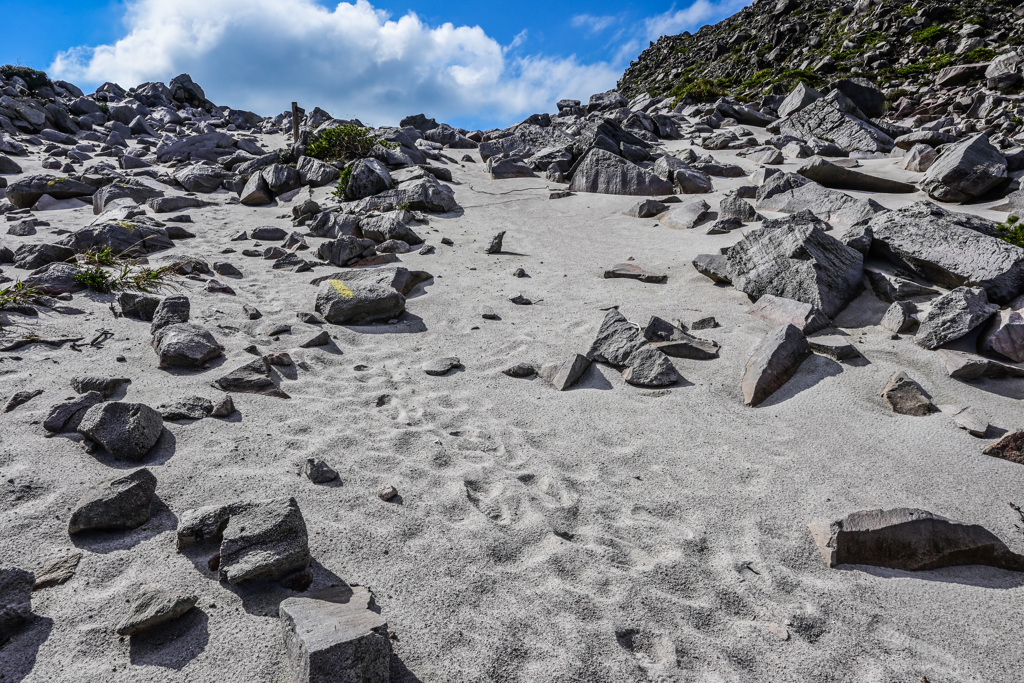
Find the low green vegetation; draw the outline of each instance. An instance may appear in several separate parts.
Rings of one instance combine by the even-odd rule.
[[[0,310],[13,306],[26,305],[43,296],[39,291],[32,287],[26,285],[19,280],[14,283],[0,290]]]
[[[46,73],[26,67],[7,64],[0,67],[0,73],[5,79],[9,79],[13,77],[18,77],[25,81],[31,91],[35,91],[48,86],[53,86]]]
[[[706,78],[699,78],[677,86],[670,92],[670,96],[674,97],[673,106],[676,106],[683,98],[688,98],[697,102],[711,102],[728,94],[716,85],[716,83]]]
[[[347,124],[326,129],[315,135],[307,146],[306,155],[325,161],[336,161],[345,162],[370,156],[374,147],[379,145],[386,148],[395,149],[396,145],[373,135],[369,129],[351,124]]]
[[[951,31],[948,27],[938,25],[916,30],[911,35],[914,42],[931,44],[937,42],[941,39],[952,35]]]
[[[994,49],[981,47],[971,51],[966,54],[965,59],[966,63],[979,63],[991,61],[995,57],[996,53]]]
[[[340,201],[345,201],[345,194],[351,178],[352,170],[352,166],[346,166],[341,172],[339,180],[332,193],[333,196]]]
[[[175,263],[157,268],[145,266],[138,267],[133,260],[115,254],[107,247],[101,250],[92,250],[80,256],[79,261],[82,267],[74,277],[75,281],[92,290],[100,292],[133,291],[152,293],[167,287],[172,287],[180,269],[183,264]]]
[[[996,230],[999,237],[1005,241],[1016,246],[1024,248],[1024,223],[1021,223],[1020,218],[1015,215],[1010,215],[1005,222],[997,225]]]

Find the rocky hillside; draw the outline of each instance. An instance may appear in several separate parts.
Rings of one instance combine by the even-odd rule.
[[[965,0],[945,2],[930,0],[864,0],[837,3],[824,0],[759,0],[717,25],[703,27],[695,34],[663,36],[630,65],[617,87],[628,98],[644,93],[707,101],[726,93],[756,101],[766,95],[786,95],[799,80],[817,88],[838,77],[863,76],[886,88],[890,103],[922,87],[985,83],[1004,92],[1018,93],[1022,82],[1018,73],[993,79],[985,76],[990,62],[1024,43],[1024,5],[1016,6],[1015,0]]]

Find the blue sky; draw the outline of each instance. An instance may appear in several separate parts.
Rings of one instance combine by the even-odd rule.
[[[0,63],[16,63],[48,71],[52,77],[70,80],[89,92],[107,79],[128,87],[150,80],[166,81],[181,72],[190,73],[213,101],[270,115],[284,110],[294,98],[307,108],[319,105],[339,118],[359,118],[370,125],[393,124],[405,114],[420,112],[466,128],[504,126],[537,111],[554,111],[554,102],[561,97],[585,98],[612,87],[630,61],[657,36],[695,29],[733,14],[749,0],[683,0],[679,3],[594,1],[574,6],[539,0],[508,2],[355,0],[341,4],[324,0],[34,0],[9,4],[4,13],[6,26],[18,26],[0,41]]]

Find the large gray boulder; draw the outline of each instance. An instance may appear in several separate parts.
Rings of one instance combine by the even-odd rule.
[[[126,199],[135,204],[142,204],[152,199],[163,197],[165,192],[145,185],[132,183],[116,182],[102,187],[92,195],[93,213],[97,215],[101,214],[116,201]]]
[[[333,166],[317,159],[307,156],[303,156],[299,158],[296,168],[300,175],[300,178],[303,184],[313,187],[321,187],[336,181],[340,175],[340,171]]]
[[[856,512],[832,523],[817,523],[810,525],[811,535],[829,567],[845,564],[868,565],[908,571],[921,571],[961,565],[987,565],[1014,571],[1024,571],[1024,557],[1011,551],[999,538],[981,526],[954,521],[920,509],[899,508],[890,510],[870,510]]]
[[[459,207],[451,187],[435,179],[431,174],[418,180],[404,183],[393,189],[373,195],[361,200],[343,205],[345,209],[353,213],[366,213],[374,210],[384,212],[405,208],[414,211],[423,211],[435,213],[448,213]]]
[[[222,534],[219,571],[222,579],[232,584],[279,579],[307,567],[310,559],[306,526],[295,498],[281,498],[257,502],[230,516],[227,525]]]
[[[1000,304],[1011,302],[1024,288],[1024,250],[983,232],[995,229],[992,223],[974,216],[949,212],[930,202],[918,202],[895,210],[877,215],[866,225],[872,232],[871,254],[889,261],[943,287],[978,286],[985,288],[990,300]]]
[[[401,240],[410,245],[422,244],[424,240],[404,222],[398,218],[396,214],[393,212],[375,216],[366,217],[360,220],[359,225],[364,237],[379,243],[389,240]]]
[[[16,268],[35,271],[52,263],[67,261],[75,257],[75,251],[65,246],[54,244],[23,244],[14,251],[14,264]]]
[[[788,219],[765,221],[760,229],[753,231],[729,250],[727,257],[733,285],[741,291],[758,298],[766,294],[792,299],[813,305],[829,317],[835,317],[858,293],[862,282],[863,256],[824,232],[819,225],[796,216]]]
[[[174,245],[164,228],[151,225],[145,217],[128,221],[114,221],[80,228],[57,243],[80,253],[108,248],[116,255],[141,256],[172,248]]]
[[[929,167],[921,182],[921,187],[931,198],[945,202],[964,202],[982,195],[1004,183],[1007,177],[1007,159],[989,142],[987,134],[978,134],[960,142],[943,148],[935,162]]]
[[[159,368],[175,367],[199,367],[223,354],[223,348],[208,330],[190,323],[175,323],[160,328],[153,336],[152,345],[159,359]]]
[[[804,360],[811,355],[811,349],[803,332],[793,325],[788,324],[777,327],[768,333],[752,356],[748,360],[741,386],[745,405],[757,406],[783,386],[796,372]]]
[[[91,198],[98,188],[67,177],[58,177],[51,175],[37,175],[23,178],[9,185],[6,189],[6,199],[17,208],[31,208],[45,194],[59,200],[77,198]]]
[[[71,514],[68,529],[70,534],[96,530],[120,530],[137,528],[149,520],[151,512],[151,505],[154,500],[157,481],[154,475],[147,469],[143,468],[121,477],[103,483],[91,488],[81,497]]]
[[[983,350],[997,353],[1018,363],[1024,362],[1024,301],[1017,300],[1010,307],[999,311],[989,328],[985,333],[981,345]]]
[[[399,317],[405,311],[405,296],[388,285],[370,281],[331,279],[323,282],[319,285],[315,305],[316,311],[322,315],[327,322],[334,324],[365,324],[373,322],[385,321]]]
[[[835,226],[850,226],[871,218],[885,209],[874,200],[851,196],[841,191],[827,188],[801,175],[794,173],[778,173],[768,178],[757,190],[755,206],[757,210],[784,213],[796,213],[808,210],[821,219]]]
[[[964,336],[987,321],[999,307],[990,303],[984,289],[980,287],[959,287],[931,301],[930,310],[922,317],[920,327],[915,337],[915,342],[924,348],[933,349]]]
[[[907,183],[871,175],[837,165],[820,157],[813,157],[798,169],[797,173],[828,188],[869,192],[892,193],[910,193],[918,191],[916,187]]]
[[[176,170],[174,174],[175,179],[187,192],[211,193],[219,189],[229,174],[219,167],[202,165],[190,165]]]
[[[710,209],[709,204],[703,200],[697,201],[672,207],[666,212],[659,215],[657,220],[661,224],[674,229],[691,229],[695,227],[706,217]]]
[[[157,411],[143,404],[122,402],[98,403],[87,410],[77,429],[79,433],[105,448],[113,457],[124,460],[137,461],[142,459],[157,442],[163,430],[163,419]]]
[[[892,138],[876,127],[852,114],[842,111],[832,101],[822,98],[812,102],[800,110],[769,126],[770,131],[785,135],[791,135],[804,140],[815,138],[834,143],[843,149],[849,151],[888,152],[893,148],[894,142]]]
[[[391,647],[386,620],[374,607],[372,593],[364,586],[340,586],[310,593],[306,596],[289,598],[280,603],[279,609],[287,659],[290,668],[289,683],[388,683],[391,679],[390,667]]]
[[[608,151],[596,148],[590,150],[578,164],[574,171],[569,187],[569,191],[625,195],[656,196],[673,194],[673,184],[660,177],[655,173]]]
[[[836,81],[829,85],[831,89],[838,91],[851,101],[865,116],[872,119],[882,117],[886,110],[886,97],[880,88],[869,80],[862,78],[847,78]]]
[[[371,159],[359,159],[352,165],[348,183],[345,190],[345,197],[349,200],[358,200],[376,195],[391,189],[394,185],[394,181],[387,169],[379,160]]]
[[[317,257],[339,267],[347,266],[364,258],[371,256],[375,253],[374,242],[368,239],[355,237],[350,235],[343,235],[322,243],[317,248]]]

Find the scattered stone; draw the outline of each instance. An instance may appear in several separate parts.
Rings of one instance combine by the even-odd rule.
[[[1010,461],[1011,462],[1024,465],[1024,432],[1017,431],[1007,435],[997,442],[986,447],[982,452],[982,454]]]
[[[604,271],[604,279],[613,279],[618,278],[638,280],[645,283],[663,283],[667,281],[668,276],[664,274],[657,274],[649,272],[638,266],[632,263],[620,263]]]
[[[728,260],[725,255],[719,254],[699,254],[693,259],[692,263],[696,270],[716,283],[731,284],[732,277]]]
[[[179,594],[156,585],[145,585],[140,587],[133,600],[129,611],[118,624],[116,631],[120,636],[130,636],[150,629],[181,617],[195,606],[198,600],[196,596]]]
[[[984,337],[981,346],[983,351],[992,351],[1019,363],[1024,361],[1024,301],[1015,301],[1009,308],[998,311]]]
[[[141,293],[129,292],[119,292],[117,300],[121,310],[122,315],[148,321],[152,321],[155,313],[162,300],[158,297]]]
[[[838,361],[843,361],[859,357],[861,355],[853,344],[849,342],[847,337],[844,337],[837,334],[825,334],[827,335],[810,336],[806,339],[812,351],[828,357]]]
[[[810,525],[811,533],[829,568],[844,564],[868,565],[908,571],[920,571],[960,565],[987,565],[1014,571],[1024,571],[1024,556],[1013,553],[992,533],[980,526],[951,520],[920,509],[899,508],[890,510],[870,510],[856,512],[830,524],[818,523]]]
[[[84,376],[73,378],[70,383],[71,387],[79,394],[84,394],[94,391],[98,392],[106,399],[111,398],[123,385],[131,382],[130,378],[120,377]]]
[[[230,394],[226,394],[215,403],[210,414],[211,417],[225,418],[233,414],[236,410],[231,397]]]
[[[938,412],[938,408],[933,404],[921,385],[914,381],[904,371],[898,371],[892,375],[880,395],[893,412],[905,415],[916,416],[926,416],[933,413]]]
[[[393,485],[384,485],[377,490],[377,497],[386,502],[392,500],[398,496],[398,491]]]
[[[516,305],[532,305],[534,302],[520,293],[509,298],[509,301]]]
[[[38,563],[34,571],[35,580],[33,590],[40,590],[65,583],[74,576],[80,561],[83,556],[82,552],[75,551],[65,553],[45,559]]]
[[[157,408],[164,420],[174,421],[187,420],[199,420],[210,416],[213,411],[213,403],[208,399],[198,396],[191,396],[170,404],[162,405]]]
[[[985,290],[980,287],[959,287],[932,301],[931,309],[921,319],[920,327],[915,337],[915,342],[925,348],[932,350],[944,344],[962,337],[988,320],[990,316],[998,310],[998,306],[989,303]]]
[[[221,535],[219,572],[222,579],[232,584],[278,579],[307,567],[310,559],[306,527],[300,510],[294,498],[281,498],[257,502],[230,516],[228,522]]]
[[[652,199],[646,199],[634,205],[625,212],[626,215],[637,218],[648,218],[656,216],[666,211],[668,208],[665,203]]]
[[[506,231],[502,231],[493,237],[488,247],[486,248],[485,253],[490,254],[496,254],[502,252],[503,241]]]
[[[311,457],[306,459],[302,469],[303,473],[309,480],[315,484],[323,484],[339,479],[338,473],[325,462],[318,458]]]
[[[702,221],[706,216],[710,208],[709,204],[703,200],[700,200],[672,208],[658,216],[659,223],[668,227],[675,229],[692,229]]]
[[[236,369],[213,383],[215,387],[227,392],[250,393],[288,399],[289,395],[279,388],[272,379],[270,365],[265,358],[261,357]]]
[[[803,332],[793,324],[785,324],[777,327],[768,334],[748,361],[742,384],[742,390],[745,404],[753,407],[760,404],[784,385],[796,373],[804,359],[811,355],[811,349]]]
[[[831,325],[831,320],[821,311],[810,304],[782,297],[766,294],[759,299],[749,311],[749,314],[774,326],[793,325],[806,334],[812,334]]]
[[[986,134],[977,134],[960,142],[944,147],[938,157],[925,174],[921,184],[922,189],[933,199],[946,202],[964,202],[982,195],[1004,182],[1007,176],[1007,160],[990,142]]]
[[[960,380],[972,380],[982,378],[990,378],[995,379],[1011,377],[1024,377],[1024,369],[1016,366],[1003,363],[968,353],[949,349],[938,349],[938,352],[945,362],[947,371],[950,377]]]
[[[443,376],[452,370],[462,367],[461,363],[457,357],[447,357],[436,359],[423,364],[421,367],[426,374],[433,376]]]
[[[951,416],[955,424],[977,438],[984,438],[990,428],[990,424],[987,419],[981,415],[978,411],[970,407],[966,407],[959,410]]]
[[[524,378],[531,377],[538,374],[536,368],[532,365],[520,363],[509,367],[502,371],[502,373],[510,377],[517,378]]]
[[[164,327],[175,324],[188,323],[190,316],[190,301],[185,295],[173,295],[165,298],[156,306],[152,317],[151,332],[155,333]]]
[[[397,318],[405,311],[405,296],[390,286],[371,281],[330,279],[320,284],[315,303],[316,311],[322,315],[327,322],[334,324],[363,324]]]
[[[138,528],[149,520],[151,513],[151,505],[155,499],[157,479],[148,469],[142,468],[129,474],[98,485],[88,490],[80,499],[71,514],[68,530],[70,534],[100,530],[122,530]]]
[[[23,391],[15,393],[8,401],[1,412],[8,413],[25,404],[43,393],[42,389],[37,390]]]
[[[898,334],[911,331],[917,325],[917,321],[913,314],[916,307],[908,302],[898,301],[892,303],[887,310],[879,324],[884,328],[895,334]]]
[[[58,404],[52,407],[43,424],[45,430],[52,433],[59,433],[76,431],[82,419],[88,409],[102,402],[105,398],[98,392],[89,392],[75,399]]]
[[[331,338],[327,331],[324,330],[317,333],[311,337],[299,343],[299,348],[309,348],[326,346],[330,344]]]
[[[537,374],[549,382],[559,391],[564,391],[572,387],[582,376],[591,365],[591,360],[586,356],[576,353],[573,357],[561,362],[543,365],[538,372],[532,366],[524,365],[517,365],[505,370],[504,373],[512,377],[526,377]]]
[[[188,323],[176,323],[159,328],[153,336],[152,345],[159,359],[159,368],[180,367],[200,367],[210,361],[223,355],[223,348],[207,329]]]
[[[671,357],[699,360],[717,359],[720,347],[716,342],[697,338],[688,334],[682,329],[654,315],[649,322],[643,333],[644,338],[664,354]]]

